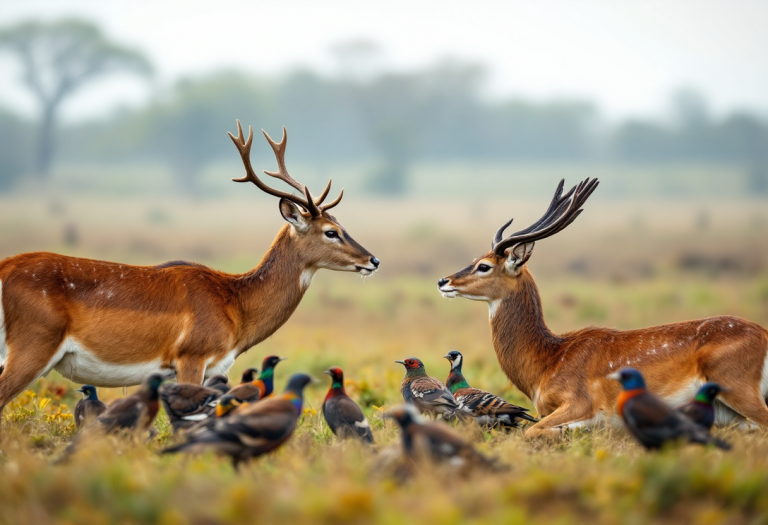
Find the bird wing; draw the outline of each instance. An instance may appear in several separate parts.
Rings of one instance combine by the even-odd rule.
[[[491,393],[473,388],[463,389],[457,392],[456,399],[460,406],[465,406],[471,409],[475,415],[484,415],[495,416],[499,414],[516,414],[528,412],[528,409],[513,404]]]
[[[713,407],[702,406],[700,403],[692,402],[679,407],[678,407],[677,411],[697,424],[707,429],[710,429],[714,423],[714,411]]]
[[[443,405],[452,408],[457,408],[457,404],[453,396],[441,382],[433,378],[427,377],[423,377],[411,381],[410,388],[414,398],[420,399],[430,404],[437,405]]]
[[[164,385],[159,389],[159,394],[171,422],[180,419],[186,419],[190,416],[203,413],[207,413],[209,405],[221,396],[220,392],[215,389],[188,383],[174,384]]]
[[[252,403],[260,399],[262,391],[254,382],[237,385],[229,390],[228,394],[232,395],[236,399],[241,402]]]
[[[96,419],[107,431],[109,431],[119,428],[132,428],[138,423],[142,415],[146,413],[148,407],[141,395],[134,394],[129,396],[119,399],[110,404],[105,412]]]
[[[372,435],[369,424],[362,411],[358,405],[349,397],[340,395],[330,398],[323,406],[323,413],[328,424],[332,431],[336,434],[341,431],[350,430],[363,439],[372,441]]]

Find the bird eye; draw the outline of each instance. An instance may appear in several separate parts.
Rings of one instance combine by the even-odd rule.
[[[476,271],[481,272],[486,272],[490,270],[491,268],[489,265],[485,264],[481,264],[477,267]]]
[[[331,238],[331,239],[338,238],[338,232],[337,232],[334,230],[327,230],[325,233],[326,237]]]

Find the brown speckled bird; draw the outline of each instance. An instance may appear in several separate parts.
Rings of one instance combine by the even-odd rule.
[[[200,385],[188,383],[163,384],[159,392],[163,405],[173,428],[174,432],[189,428],[197,422],[205,419],[214,414],[217,399],[222,395],[220,390]]]
[[[395,362],[403,365],[406,370],[406,374],[401,384],[401,392],[406,403],[414,405],[419,412],[435,415],[440,415],[446,419],[452,418],[460,408],[451,393],[442,382],[427,375],[425,368],[420,359],[412,357],[404,360]]]
[[[498,426],[504,428],[516,428],[524,421],[537,422],[539,421],[527,413],[528,409],[513,404],[491,393],[478,389],[470,387],[462,373],[463,355],[456,350],[452,350],[444,357],[451,362],[451,370],[446,385],[453,394],[461,410],[469,412],[481,425],[491,427]]]
[[[488,458],[480,453],[453,430],[444,423],[439,421],[426,421],[412,405],[404,404],[392,408],[385,413],[386,417],[394,419],[400,427],[403,451],[408,458],[415,461],[430,461],[434,463],[447,463],[453,466],[465,468],[478,468],[495,470],[507,468],[495,461]]]

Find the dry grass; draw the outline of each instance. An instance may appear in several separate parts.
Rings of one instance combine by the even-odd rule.
[[[572,434],[553,442],[527,442],[520,432],[482,434],[472,429],[461,429],[484,452],[512,466],[510,472],[463,477],[451,472],[426,470],[402,487],[381,472],[381,464],[399,442],[395,427],[381,419],[378,408],[398,402],[402,368],[391,361],[411,355],[423,358],[430,373],[443,379],[449,367],[442,357],[452,347],[464,352],[469,382],[527,406],[531,404],[502,376],[492,350],[485,305],[462,300],[446,301],[435,292],[435,279],[461,267],[485,250],[494,228],[507,213],[499,203],[452,204],[452,214],[440,213],[445,203],[405,203],[395,215],[387,202],[354,203],[352,198],[338,213],[353,235],[384,261],[380,274],[361,282],[351,275],[319,273],[297,312],[275,335],[239,359],[231,373],[232,378],[270,352],[290,357],[276,369],[279,387],[292,372],[307,371],[322,381],[307,391],[307,409],[296,436],[276,454],[256,461],[238,475],[223,458],[160,457],[156,451],[172,438],[164,416],[155,423],[161,434],[149,443],[114,437],[90,443],[67,465],[51,466],[51,461],[72,437],[75,386],[54,373],[38,382],[4,411],[0,461],[0,522],[5,523],[335,523],[651,523],[768,523],[768,431],[745,434],[728,428],[718,432],[735,445],[729,453],[689,446],[648,455],[615,428]],[[640,203],[603,204],[615,213],[606,221],[587,214],[560,238],[541,243],[530,264],[539,281],[547,319],[553,330],[563,331],[590,324],[630,328],[722,313],[739,315],[768,326],[768,279],[765,236],[760,226],[767,216],[763,205],[736,203],[709,211],[708,225],[699,223],[703,203],[670,206],[666,220],[648,212],[638,215]],[[256,263],[280,224],[274,202],[249,208],[247,201],[66,201],[62,211],[48,201],[15,199],[0,206],[1,248],[6,255],[25,250],[44,249],[143,263],[188,256],[235,272]],[[347,370],[348,389],[369,415],[377,442],[376,452],[335,441],[318,413],[328,384],[321,371],[336,364]],[[79,225],[79,245],[63,245],[61,230],[69,222]],[[123,394],[120,390],[104,390],[102,396],[111,400]],[[524,205],[522,217],[531,218],[538,206]]]

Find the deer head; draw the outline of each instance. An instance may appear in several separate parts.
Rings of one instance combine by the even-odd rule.
[[[240,153],[246,172],[245,177],[232,179],[237,182],[251,182],[268,194],[279,197],[279,211],[288,224],[287,228],[299,247],[298,251],[308,269],[324,268],[333,270],[358,272],[362,275],[369,275],[379,268],[379,260],[354,240],[332,215],[327,212],[341,201],[343,194],[343,189],[334,201],[322,204],[330,191],[331,179],[318,198],[313,198],[308,188],[291,177],[288,172],[285,163],[285,153],[287,141],[287,130],[283,126],[283,136],[281,142],[275,142],[263,129],[262,132],[274,151],[278,166],[278,172],[263,171],[267,175],[281,180],[299,191],[302,196],[278,190],[267,185],[255,174],[250,161],[250,151],[253,137],[250,125],[248,139],[244,139],[243,129],[237,120],[238,136],[229,135]]]
[[[504,230],[512,223],[512,218],[497,230],[492,242],[492,250],[484,255],[476,259],[467,267],[438,281],[438,290],[447,298],[459,297],[491,303],[500,300],[516,289],[520,276],[527,272],[525,265],[532,254],[535,242],[554,235],[571,224],[582,211],[581,207],[597,186],[597,179],[585,179],[563,196],[564,180],[560,182],[548,209],[540,219],[530,226],[503,239]]]

